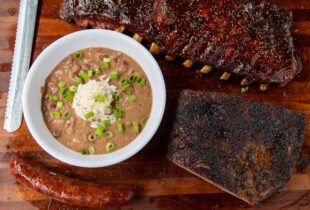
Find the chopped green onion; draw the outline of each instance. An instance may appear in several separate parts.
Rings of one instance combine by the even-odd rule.
[[[129,96],[130,95],[134,94],[130,91],[131,90],[126,89],[122,91],[124,92],[122,93],[124,93]]]
[[[134,82],[136,79],[136,75],[134,74],[130,74],[128,80],[130,82]]]
[[[119,106],[115,109],[113,109],[114,116],[116,119],[120,119],[121,118],[126,114],[121,106]]]
[[[137,96],[135,95],[129,95],[127,98],[128,101],[133,102],[137,99]]]
[[[66,83],[64,82],[59,82],[58,85],[60,88],[66,87]]]
[[[66,87],[61,87],[59,91],[60,96],[61,95],[64,95],[67,89]]]
[[[107,98],[104,96],[100,94],[97,94],[94,99],[95,99],[95,102],[102,102],[106,103],[107,102]]]
[[[89,134],[88,136],[88,140],[91,141],[91,142],[96,140],[96,135],[92,133],[93,134]]]
[[[80,59],[84,56],[83,55],[81,52],[78,52],[74,53],[74,58],[79,60]]]
[[[123,132],[124,128],[123,129],[123,124],[119,122],[117,124],[118,130],[119,132]]]
[[[110,73],[110,77],[113,79],[118,79],[118,73],[114,71]]]
[[[104,59],[103,57],[103,62],[107,62],[107,63],[111,61],[111,59],[107,57],[105,57]]]
[[[146,116],[145,116],[141,119],[141,123],[144,124],[145,124],[148,118],[147,114]]]
[[[245,92],[249,91],[249,86],[247,86],[242,88],[241,89],[241,93],[247,93]]]
[[[113,96],[115,100],[119,100],[120,98],[120,94],[119,93],[115,93],[114,95],[113,93]]]
[[[58,101],[59,99],[59,97],[58,96],[50,95],[49,98],[50,101]]]
[[[57,101],[57,105],[56,106],[57,108],[61,108],[63,105],[62,101]]]
[[[112,109],[112,106],[109,106],[106,108],[111,109]]]
[[[133,132],[138,133],[139,131],[139,124],[135,122],[133,124]]]
[[[81,70],[79,73],[79,77],[83,79],[84,80],[85,80],[89,77],[88,76],[85,71]]]
[[[145,85],[145,80],[142,76],[138,76],[136,79],[136,83],[138,83],[138,85],[143,86]]]
[[[74,97],[74,93],[72,92],[68,92],[70,93],[66,93],[64,96],[64,100],[67,101],[71,101]]]
[[[58,118],[62,115],[61,114],[59,111],[56,111],[52,112],[52,115],[57,118]]]
[[[72,92],[76,92],[77,91],[77,87],[74,85],[73,85],[69,87],[69,90]]]
[[[121,79],[120,84],[121,85],[123,86],[127,84],[127,80],[128,79],[125,78]]]
[[[70,118],[71,114],[69,111],[65,111],[62,115],[63,120],[64,119],[66,119]]]
[[[91,146],[89,146],[88,150],[91,155],[92,153],[92,156],[95,152],[95,148],[92,144]]]
[[[104,69],[108,69],[109,67],[109,63],[108,62],[100,61],[100,67]]]
[[[98,68],[94,70],[95,75],[101,74],[103,72]]]
[[[96,136],[100,137],[103,137],[104,133],[104,127],[100,125],[99,124],[96,130],[96,134],[95,132]]]
[[[91,77],[92,77],[94,72],[92,71],[94,70],[88,70],[87,76],[90,78]]]
[[[77,83],[83,84],[83,82],[82,78],[78,77],[80,76],[75,76],[75,79]]]
[[[85,149],[81,151],[81,154],[84,155],[88,155],[89,153],[89,151]]]
[[[108,142],[106,145],[106,151],[108,152],[112,152],[114,150],[115,146],[112,142]]]
[[[107,128],[111,125],[110,124],[109,120],[103,120],[103,123],[106,129]]]
[[[94,113],[92,112],[90,112],[84,115],[85,119],[88,119],[94,116]]]
[[[109,139],[113,137],[113,133],[112,132],[108,130],[108,132],[107,130],[104,134],[104,138],[106,139]]]

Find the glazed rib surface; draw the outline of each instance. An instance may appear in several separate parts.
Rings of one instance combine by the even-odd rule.
[[[69,20],[73,20],[82,26],[83,20],[87,20],[90,26],[96,28],[102,28],[115,29],[120,26],[124,26],[134,33],[138,33],[149,42],[154,42],[159,45],[164,53],[178,56],[215,67],[221,70],[239,75],[251,82],[255,81],[263,83],[279,83],[285,86],[301,69],[301,65],[295,57],[291,34],[292,16],[291,11],[265,1],[249,0],[185,0],[181,1],[175,0],[87,0],[64,0],[60,12],[61,17]]]
[[[273,193],[281,189],[289,180],[303,143],[305,127],[305,115],[291,111],[281,107],[250,101],[237,97],[219,93],[208,93],[186,90],[181,93],[178,102],[178,106],[168,149],[168,159],[174,163],[195,174],[207,181],[243,200],[253,205],[257,204]]]

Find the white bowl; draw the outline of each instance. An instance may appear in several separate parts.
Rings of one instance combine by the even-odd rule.
[[[39,145],[47,152],[54,157],[69,164],[82,167],[101,167],[115,164],[127,159],[135,154],[145,146],[150,140],[158,128],[163,116],[166,102],[166,91],[163,76],[157,63],[151,54],[139,43],[133,39],[127,36],[117,32],[99,29],[85,30],[67,35],[59,39],[47,47],[38,57],[32,65],[27,76],[23,92],[23,108],[25,121],[32,135]],[[92,47],[104,47],[123,52],[130,56],[139,63],[146,74],[151,85],[153,98],[151,114],[145,127],[138,137],[125,147],[117,151],[108,154],[98,155],[90,155],[84,156],[79,153],[69,149],[57,141],[50,133],[44,121],[41,109],[41,101],[42,95],[39,89],[45,84],[45,80],[58,63],[67,56],[78,50]]]

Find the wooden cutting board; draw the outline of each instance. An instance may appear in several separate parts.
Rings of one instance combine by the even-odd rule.
[[[74,167],[63,163],[50,156],[40,148],[30,134],[24,121],[21,129],[14,133],[8,133],[2,129],[6,103],[13,52],[19,2],[18,0],[0,0],[0,209],[45,209],[49,208],[54,209],[70,208],[79,209],[84,209],[76,206],[71,206],[51,200],[16,183],[15,179],[9,173],[8,163],[11,156],[16,153],[21,153],[42,163],[51,169],[69,176],[100,183],[110,183],[115,184],[119,183],[137,185],[137,197],[129,204],[120,209],[207,209],[211,208],[226,209],[251,208],[247,204],[209,184],[180,168],[168,162],[165,156],[169,132],[171,114],[175,109],[175,100],[180,90],[188,88],[231,93],[245,98],[277,104],[308,115],[305,141],[296,173],[285,187],[282,192],[275,194],[256,208],[267,209],[290,208],[295,209],[310,209],[310,86],[310,0],[273,0],[274,2],[289,8],[293,10],[294,18],[294,42],[304,65],[303,72],[283,89],[272,85],[267,92],[260,92],[257,84],[251,85],[249,93],[241,94],[239,85],[241,78],[233,75],[229,81],[225,82],[219,80],[221,73],[214,71],[208,75],[201,75],[198,70],[202,67],[196,64],[189,70],[181,66],[182,60],[178,59],[171,63],[164,60],[164,55],[155,56],[164,75],[167,88],[167,107],[163,121],[157,133],[148,145],[136,155],[128,160],[114,166],[96,169],[89,169]],[[45,0],[40,2],[38,13],[34,46],[33,61],[43,49],[57,39],[67,34],[81,29],[74,25],[66,23],[57,16],[61,0]]]

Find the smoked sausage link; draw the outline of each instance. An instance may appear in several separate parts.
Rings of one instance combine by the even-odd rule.
[[[12,157],[10,164],[10,172],[16,177],[17,181],[45,195],[49,196],[53,199],[66,203],[83,206],[96,207],[116,207],[128,203],[134,197],[134,191],[133,187],[124,185],[109,185],[99,184],[83,181],[59,174],[49,170],[46,168],[40,165],[17,155]]]

